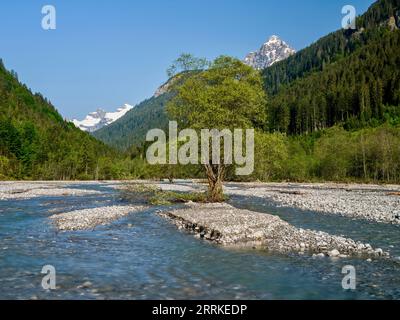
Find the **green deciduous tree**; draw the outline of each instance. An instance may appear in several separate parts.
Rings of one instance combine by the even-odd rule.
[[[262,81],[259,73],[250,67],[244,65],[241,61],[225,56],[221,56],[214,61],[208,70],[194,74],[177,89],[177,94],[168,105],[167,109],[171,119],[177,121],[181,128],[190,128],[200,132],[201,129],[230,129],[233,133],[233,129],[247,129],[262,124],[266,101],[265,94],[262,87]],[[209,185],[209,200],[214,201],[220,201],[224,200],[222,187],[226,168],[221,158],[221,164],[206,163],[204,166]]]
[[[263,133],[258,131],[255,136],[255,168],[253,178],[262,180],[263,181],[268,181],[278,179],[285,177],[284,169],[286,166],[289,156],[286,136],[280,133],[270,134]]]

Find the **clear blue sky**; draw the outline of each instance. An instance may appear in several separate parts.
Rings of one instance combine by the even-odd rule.
[[[144,1],[128,0],[62,0],[1,0],[0,5],[0,55],[7,68],[16,70],[20,79],[36,92],[40,92],[51,100],[65,118],[81,118],[89,112],[101,107],[110,111],[125,103],[135,104],[152,95],[157,87],[166,80],[165,70],[180,53],[188,52],[211,59],[225,53],[242,59],[249,51],[257,50],[272,34],[276,34],[298,50],[310,44],[325,34],[340,28],[342,19],[341,8],[347,4],[353,4],[361,15],[374,0],[213,0],[148,0]],[[57,10],[57,30],[45,31],[41,28],[42,5],[53,4]]]

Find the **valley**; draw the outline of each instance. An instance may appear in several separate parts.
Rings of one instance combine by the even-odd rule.
[[[400,0],[377,0],[355,20],[355,29],[343,28],[327,34],[296,51],[289,43],[304,43],[311,35],[299,34],[294,42],[293,32],[285,25],[281,33],[290,35],[288,43],[272,34],[259,50],[245,54],[265,40],[265,36],[276,32],[248,26],[234,16],[219,23],[237,4],[243,17],[251,12],[249,24],[268,21],[251,7],[242,8],[238,2],[228,10],[213,4],[213,10],[224,10],[204,21],[176,10],[164,21],[168,7],[160,15],[152,7],[150,16],[135,10],[148,4],[124,2],[123,7],[96,6],[93,27],[78,32],[69,24],[75,19],[60,7],[60,17],[70,17],[29,40],[13,34],[6,46],[21,41],[15,50],[5,51],[10,62],[0,60],[0,300],[400,300]],[[59,111],[68,105],[76,112],[86,102],[87,108],[83,114],[102,105],[118,105],[115,101],[150,92],[149,98],[135,105],[125,104],[114,111],[99,108],[81,120],[66,120]],[[26,49],[53,40],[54,54],[27,65]],[[32,86],[37,89],[38,83],[48,83],[45,92],[63,102],[59,109],[46,97],[19,79],[17,72],[5,66],[17,66],[28,71],[24,79],[34,79]],[[44,61],[60,65],[56,74],[36,74],[36,78],[28,70]],[[152,95],[147,86],[166,68],[166,80]],[[160,314],[168,312],[183,316],[188,309],[164,309],[162,304],[153,311]],[[43,286],[44,279],[52,279],[52,269],[56,274],[56,283]],[[212,60],[182,51],[192,48]],[[205,21],[214,28],[204,35]],[[139,16],[132,20],[131,10]],[[241,58],[231,56],[239,51]]]

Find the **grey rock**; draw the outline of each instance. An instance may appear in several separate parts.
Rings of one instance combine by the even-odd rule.
[[[92,287],[93,284],[89,281],[85,281],[85,282],[77,287],[79,289],[86,289]]]
[[[329,257],[336,257],[340,256],[340,252],[336,249],[329,251],[328,254]]]
[[[258,70],[261,70],[273,65],[277,62],[281,61],[296,53],[296,51],[283,41],[277,36],[273,35],[269,39],[258,51],[249,53],[244,59],[244,63]]]

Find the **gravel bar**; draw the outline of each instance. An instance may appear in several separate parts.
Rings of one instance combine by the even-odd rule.
[[[94,228],[100,225],[105,225],[110,223],[115,220],[134,212],[142,211],[147,207],[141,206],[110,206],[106,207],[101,207],[89,209],[79,210],[53,215],[50,218],[54,223],[56,227],[59,231],[66,231],[89,230]]]
[[[46,183],[42,183],[8,182],[4,182],[0,184],[0,200],[15,200],[22,199],[20,200],[47,196],[51,197],[66,196],[84,196],[88,195],[101,194],[101,191],[82,189],[72,188],[68,188],[68,184],[62,182]]]
[[[201,204],[189,203],[186,208],[168,211],[159,211],[159,215],[169,219],[180,229],[185,229],[191,231],[197,236],[224,246],[255,247],[275,252],[308,254],[320,257],[326,256],[343,258],[349,256],[376,257],[390,255],[381,249],[373,249],[370,244],[365,244],[343,237],[331,235],[325,232],[299,229],[293,226],[274,215],[254,212],[235,208],[227,204]]]

